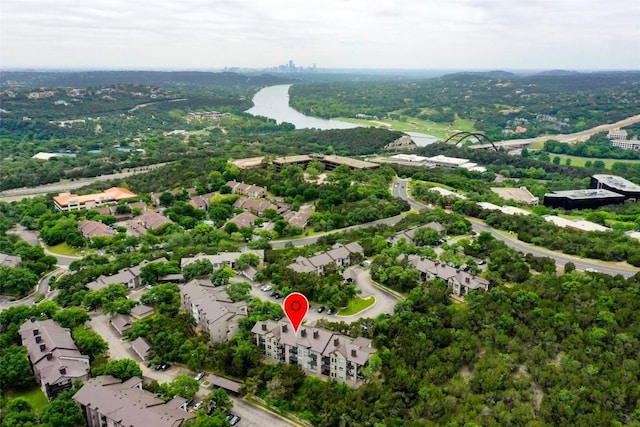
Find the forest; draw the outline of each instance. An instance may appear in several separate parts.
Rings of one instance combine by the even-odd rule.
[[[331,117],[388,119],[406,122],[417,119],[426,120],[436,123],[453,123],[456,117],[470,120],[477,131],[482,131],[492,140],[533,137],[546,133],[570,133],[590,128],[599,124],[615,122],[637,113],[640,101],[638,81],[640,77],[638,72],[588,73],[569,76],[544,74],[527,76],[520,76],[509,73],[458,73],[430,79],[370,82],[347,82],[294,84],[290,90],[291,104],[295,109],[306,114],[327,118]],[[514,133],[517,123],[523,128]]]

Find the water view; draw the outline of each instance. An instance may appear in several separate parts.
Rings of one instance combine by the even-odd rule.
[[[262,116],[274,119],[279,123],[286,122],[294,124],[296,128],[314,128],[323,130],[332,129],[348,129],[357,127],[360,125],[331,119],[324,119],[305,115],[290,107],[289,102],[289,96],[288,92],[291,85],[277,85],[264,88],[257,93],[253,99],[254,106],[246,112],[257,116]],[[415,132],[406,132],[418,146],[424,146],[435,142],[439,139],[434,136]]]

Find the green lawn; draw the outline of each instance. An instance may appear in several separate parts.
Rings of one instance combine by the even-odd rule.
[[[343,309],[338,312],[338,315],[346,316],[350,316],[356,314],[365,309],[375,304],[375,297],[371,296],[365,299],[358,297],[353,298],[355,299],[350,300],[346,308]]]
[[[41,414],[45,408],[49,406],[49,402],[46,397],[43,391],[39,387],[35,387],[29,390],[20,392],[8,392],[6,397],[10,399],[17,398],[22,398],[28,401],[34,409],[37,414]]]
[[[47,249],[51,252],[59,255],[72,256],[78,256],[77,250],[70,246],[66,243],[60,243],[60,244],[53,246],[48,247]]]
[[[396,131],[409,132],[418,132],[434,136],[443,140],[456,133],[462,131],[475,131],[472,121],[464,119],[456,118],[453,124],[442,123],[438,123],[426,120],[422,120],[412,117],[407,117],[405,121],[387,119],[375,120],[367,120],[341,117],[335,119],[342,121],[359,124],[365,126],[371,126],[391,129]]]
[[[613,159],[605,158],[591,158],[560,154],[548,153],[551,159],[557,156],[561,158],[561,165],[565,165],[565,159],[570,158],[571,160],[571,166],[575,166],[584,167],[586,161],[591,161],[592,163],[597,160],[602,160],[605,164],[607,169],[611,169],[612,165],[616,162],[633,163],[640,163],[640,160]]]

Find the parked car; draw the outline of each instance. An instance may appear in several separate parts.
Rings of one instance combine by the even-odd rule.
[[[263,285],[260,289],[264,292],[270,291],[272,290],[272,286],[270,285]]]
[[[597,270],[593,268],[587,268],[586,267],[585,272],[594,273],[598,273],[598,270]]]
[[[231,420],[229,420],[231,426],[234,426],[240,422],[241,418],[240,416],[234,415]]]
[[[162,363],[161,370],[164,371],[165,371],[169,369],[172,365],[168,363],[164,363],[163,365]]]
[[[281,297],[282,296],[278,293],[275,293],[274,298],[276,299],[280,299]]]
[[[366,267],[370,265],[371,265],[371,261],[367,260],[365,260],[361,262],[361,266]]]
[[[199,410],[202,406],[203,405],[203,401],[200,401],[196,403],[193,408],[195,412],[196,411]]]
[[[319,312],[317,313],[322,313],[325,309],[325,307],[324,306],[320,306],[317,311]]]
[[[272,291],[268,294],[272,297],[274,297],[277,293],[276,291]]]
[[[205,373],[203,372],[202,372],[198,373],[198,374],[194,376],[195,380],[200,381],[205,375]]]
[[[334,310],[330,308],[327,310],[327,315],[332,315],[334,312]]]

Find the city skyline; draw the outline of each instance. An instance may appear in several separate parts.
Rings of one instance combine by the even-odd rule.
[[[281,0],[266,3],[253,0],[227,1],[186,0],[181,2],[139,0],[132,3],[119,0],[111,2],[64,0],[49,2],[42,0],[0,0],[3,12],[0,16],[0,64],[1,68],[68,69],[178,69],[269,68],[292,59],[306,68],[317,64],[318,68],[333,69],[640,69],[640,3],[617,0],[607,2],[567,0],[561,1],[457,0],[441,3],[400,0],[392,4],[376,0],[331,0],[310,4]]]

